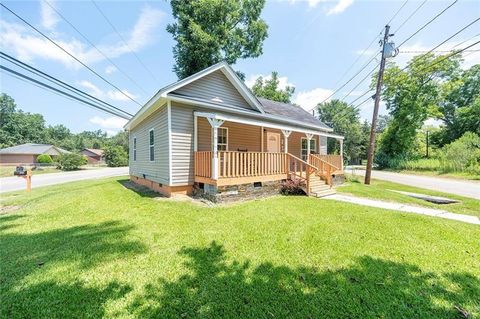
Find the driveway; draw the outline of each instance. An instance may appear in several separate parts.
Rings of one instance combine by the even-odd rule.
[[[472,198],[476,199],[480,199],[480,182],[458,180],[436,177],[389,172],[381,171],[374,171],[372,173],[372,178],[376,179],[389,181],[401,184],[408,185],[431,190],[453,194]],[[363,170],[355,169],[354,174],[364,176],[366,172]],[[344,170],[349,173],[353,173],[349,167]]]
[[[50,173],[32,176],[32,189],[44,186],[60,184],[75,181],[94,179],[98,179],[110,177],[128,175],[128,167],[120,167],[116,168],[110,168],[90,169],[77,171],[56,173]],[[19,190],[24,190],[26,187],[26,180],[20,177],[13,176],[11,177],[0,178],[0,193]]]

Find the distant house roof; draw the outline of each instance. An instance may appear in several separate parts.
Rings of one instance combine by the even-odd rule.
[[[23,144],[6,148],[0,149],[0,154],[30,154],[37,155],[41,154],[58,155],[62,153],[70,153],[65,150],[55,146],[48,144],[25,143],[27,144]]]
[[[103,156],[104,152],[102,149],[96,149],[86,148],[81,152],[89,152],[93,154],[93,155],[102,156]]]
[[[312,125],[327,129],[331,128],[313,116],[301,107],[293,104],[278,102],[263,98],[257,97],[264,109],[265,113],[284,117],[301,122]]]

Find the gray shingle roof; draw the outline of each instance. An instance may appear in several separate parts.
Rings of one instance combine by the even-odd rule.
[[[19,145],[6,148],[0,149],[0,154],[33,154],[37,155],[38,154],[42,154],[48,151],[52,148],[54,148],[61,153],[68,153],[68,151],[62,149],[49,144],[26,143],[26,144]]]
[[[288,118],[295,120],[299,122],[303,122],[307,124],[314,125],[323,128],[329,129],[331,128],[316,118],[301,107],[296,105],[274,101],[259,97],[256,97],[262,105],[266,113],[273,115],[280,116]]]

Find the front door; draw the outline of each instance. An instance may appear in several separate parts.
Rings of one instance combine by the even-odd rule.
[[[267,152],[272,152],[279,153],[280,151],[280,133],[267,132]]]

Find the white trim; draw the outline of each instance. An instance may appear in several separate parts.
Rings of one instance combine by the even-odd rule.
[[[284,149],[285,153],[288,153],[288,141],[290,134],[291,136],[292,131],[288,130],[283,130],[282,128],[281,132],[282,131],[284,138]]]
[[[268,122],[261,121],[233,116],[229,115],[218,113],[199,112],[197,111],[193,113],[197,115],[197,116],[227,121],[256,126],[260,126],[277,129],[294,131],[304,133],[310,133],[316,135],[331,137],[335,137],[341,139],[344,137],[336,135],[319,131],[308,130],[291,126],[276,124]]]
[[[169,176],[169,186],[173,185],[173,175],[172,156],[172,129],[171,120],[172,122],[171,115],[171,101],[167,101],[167,120],[168,140],[168,156]]]
[[[195,113],[194,115],[194,150],[195,152],[198,151],[198,117]]]
[[[316,136],[312,136],[312,135],[306,134],[308,136],[304,137],[301,137],[300,150],[300,155],[303,160],[303,140],[307,140],[307,150],[306,148],[307,154],[307,161],[310,154],[312,150],[311,147],[311,143],[310,143],[312,139],[317,140]],[[318,143],[314,143],[315,147],[315,148],[313,151],[318,153],[317,144]]]
[[[224,127],[220,126],[221,127],[218,127],[219,133],[220,129],[222,129],[226,131],[226,135],[227,143],[225,144],[219,144],[218,141],[218,133],[217,136],[217,151],[218,149],[218,145],[225,145],[226,147],[225,151],[229,151],[229,132],[228,127]]]
[[[227,64],[225,64],[225,68],[220,68],[220,70],[230,81],[235,87],[242,96],[247,102],[249,101],[254,105],[250,105],[256,109],[263,114],[265,113],[263,107],[255,96],[251,92],[242,80],[238,78],[238,77],[234,70]]]
[[[149,162],[155,162],[155,132],[154,128],[152,128],[149,130],[148,139],[148,146]],[[152,131],[153,133],[153,144],[151,144],[151,140],[150,136]],[[151,159],[152,157],[152,146],[153,148],[153,160]]]

